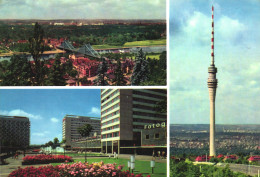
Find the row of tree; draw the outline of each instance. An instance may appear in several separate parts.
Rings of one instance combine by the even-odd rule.
[[[166,63],[166,52],[164,52],[160,55],[160,59],[158,60],[149,58],[147,59],[141,48],[136,57],[132,75],[130,79],[131,86],[132,85],[136,85],[134,86],[143,85],[166,85],[167,66]],[[99,66],[97,73],[97,77],[94,81],[94,84],[102,86],[111,85],[110,83],[117,86],[122,86],[126,85],[127,79],[125,78],[121,69],[121,64],[119,56],[116,56],[117,65],[116,69],[114,73],[114,79],[110,80],[109,81],[109,77],[107,73],[108,69],[108,65],[106,60],[103,58],[101,63]]]
[[[239,172],[235,172],[231,171],[228,165],[224,168],[218,168],[214,166],[210,165],[193,165],[193,163],[188,161],[175,162],[175,160],[171,160],[170,163],[170,176],[179,177],[189,176],[190,177],[218,177],[250,177],[250,175],[247,175]]]
[[[103,44],[116,45],[121,45],[127,42],[158,39],[162,38],[161,34],[165,33],[166,29],[166,24],[156,24],[154,25],[143,26],[137,25],[112,25],[90,26],[92,25],[84,26],[61,26],[43,25],[43,30],[44,28],[46,38],[66,38],[71,40],[81,45],[85,43],[89,43],[92,45],[99,45]],[[30,37],[33,27],[29,25],[8,25],[0,24],[0,41],[6,40],[5,41],[7,45],[9,39],[15,41],[28,39]]]

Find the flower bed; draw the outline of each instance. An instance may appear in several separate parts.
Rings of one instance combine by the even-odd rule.
[[[85,163],[77,162],[79,163],[69,164],[63,164],[55,166],[56,167],[51,166],[47,166],[36,168],[32,167],[28,167],[23,169],[19,168],[20,169],[16,170],[9,174],[9,177],[22,177],[28,176],[35,177],[33,176],[46,177],[78,177],[130,177],[143,177],[142,174],[132,174],[128,171],[120,171],[122,170],[122,166],[120,165],[116,166],[116,164],[104,164],[103,162],[88,164],[89,163],[83,164]],[[150,177],[150,175],[149,175],[145,177]]]
[[[52,166],[44,166],[36,168],[31,166],[32,167],[28,167],[21,169],[23,168],[18,168],[18,169],[14,171],[9,174],[9,177],[28,177],[26,176],[35,177],[60,177],[60,176],[56,168]]]
[[[40,164],[56,163],[63,162],[73,162],[72,157],[61,155],[47,155],[41,154],[43,155],[26,156],[23,159],[22,165]]]

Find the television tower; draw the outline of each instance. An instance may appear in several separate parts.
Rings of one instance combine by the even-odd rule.
[[[209,91],[210,107],[210,151],[209,155],[212,156],[216,156],[215,143],[215,101],[217,85],[218,81],[216,77],[217,69],[215,66],[214,61],[214,6],[212,6],[212,30],[211,47],[211,51],[212,49],[211,56],[211,64],[208,68],[209,77],[208,78],[208,87]]]

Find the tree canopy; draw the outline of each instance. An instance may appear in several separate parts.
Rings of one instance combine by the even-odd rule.
[[[82,126],[77,128],[78,133],[83,137],[87,137],[91,134],[90,133],[92,130],[93,129],[91,125],[90,124],[86,124]]]

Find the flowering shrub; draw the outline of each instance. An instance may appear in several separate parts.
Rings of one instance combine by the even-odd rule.
[[[128,171],[121,171],[123,166],[122,165],[116,166],[116,164],[104,164],[103,162],[88,164],[89,163],[85,163],[77,162],[79,163],[69,164],[63,164],[55,166],[56,167],[51,166],[47,166],[36,168],[32,167],[28,167],[23,169],[19,168],[20,169],[13,171],[10,175],[9,173],[9,177],[24,177],[22,176],[39,177],[71,177],[109,177],[143,177],[142,174],[132,174]],[[146,176],[150,177],[150,175]]]
[[[23,169],[22,168],[18,168],[18,169],[14,171],[9,174],[9,177],[28,177],[26,176],[35,177],[58,177],[60,176],[56,168],[52,166],[45,166],[36,168],[31,166],[32,167],[27,167]]]
[[[130,173],[128,172],[123,172],[121,171],[123,166],[119,165],[120,166],[116,167],[116,164],[104,164],[103,162],[88,164],[89,163],[83,164],[85,163],[77,162],[79,163],[69,164],[62,164],[57,166],[60,172],[60,175],[63,176],[78,176],[99,177],[114,176],[112,177],[126,176]]]
[[[61,155],[46,155],[42,154],[42,155],[29,156],[25,156],[23,159],[23,164],[40,164],[51,163],[66,162],[64,161],[69,162],[73,162],[72,157]]]

